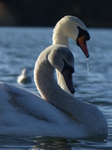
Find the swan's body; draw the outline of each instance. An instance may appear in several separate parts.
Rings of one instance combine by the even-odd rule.
[[[87,57],[89,57],[88,48],[87,50],[86,40],[89,40],[90,38],[88,31],[86,27],[81,20],[80,21],[77,17],[71,16],[66,16],[64,17],[60,20],[59,21],[56,25],[53,32],[53,44],[59,44],[64,45],[68,47],[69,47],[68,38],[69,38],[73,39],[76,43],[82,50],[86,56]],[[63,78],[63,77],[58,70],[56,70],[58,83],[62,89],[69,93],[70,93],[70,92],[67,87]]]
[[[42,98],[39,97],[39,96],[19,88],[2,83],[0,85],[0,135],[6,135],[29,136],[55,136],[73,138],[84,138],[96,136],[100,136],[105,139],[107,135],[107,123],[101,111],[94,106],[90,104],[82,102],[76,99],[71,95],[62,90],[56,82],[54,76],[54,72],[55,68],[59,70],[63,74],[65,79],[67,78],[66,83],[70,91],[73,91],[73,86],[69,80],[72,81],[71,75],[73,71],[74,63],[73,55],[72,54],[67,47],[56,45],[52,45],[43,51],[40,55],[35,65],[34,73],[34,77],[37,88],[41,94]]]
[[[17,82],[20,83],[26,84],[27,83],[31,83],[31,75],[29,71],[29,70],[24,68],[24,70],[23,68],[21,73],[17,78]]]
[[[28,91],[24,90],[20,88],[9,85],[8,84],[0,83],[0,97],[1,95],[0,102],[0,135],[19,136],[53,136],[66,137],[73,138],[77,137],[77,134],[79,138],[80,137],[84,134],[83,132],[75,122],[75,121],[63,112],[55,107],[49,103],[43,100],[37,95]]]

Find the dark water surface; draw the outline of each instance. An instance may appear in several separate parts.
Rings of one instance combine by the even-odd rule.
[[[69,149],[73,150],[78,149],[84,150],[89,149],[93,150],[94,149],[112,149],[112,41],[112,29],[89,29],[90,34],[92,39],[87,43],[90,55],[90,59],[89,57],[88,61],[82,52],[79,47],[77,47],[74,41],[70,40],[70,48],[73,53],[75,57],[75,65],[74,84],[76,92],[75,95],[78,99],[92,103],[100,109],[104,114],[107,120],[108,124],[108,138],[103,141],[93,141],[87,140],[67,139],[55,137],[26,137],[22,138],[1,136],[0,139],[0,150],[5,149],[5,150],[14,149]],[[0,28],[0,81],[23,87],[24,88],[37,93],[37,91],[33,80],[31,84],[22,85],[17,83],[17,77],[21,72],[22,68],[26,68],[30,70],[33,77],[33,70],[35,62],[40,52],[48,46],[52,44],[52,28]]]

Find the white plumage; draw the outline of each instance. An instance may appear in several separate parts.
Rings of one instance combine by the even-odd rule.
[[[106,138],[107,134],[107,123],[102,113],[99,109],[92,105],[87,103],[82,102],[76,99],[71,95],[67,93],[60,88],[55,80],[54,76],[54,72],[55,68],[59,70],[62,74],[64,69],[66,62],[70,69],[74,67],[74,61],[73,56],[69,49],[66,47],[58,45],[52,45],[44,50],[39,56],[35,65],[34,74],[35,81],[37,88],[41,94],[42,98],[35,94],[17,87],[1,83],[0,84],[0,135],[4,135],[27,136],[55,136],[71,138],[80,138],[95,137],[99,137]],[[67,79],[70,80],[72,79]]]

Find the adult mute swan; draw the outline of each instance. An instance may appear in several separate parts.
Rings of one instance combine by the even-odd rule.
[[[34,77],[35,83],[42,97],[39,96],[32,93],[16,87],[2,83],[0,85],[0,135],[5,135],[28,136],[55,136],[69,138],[78,138],[97,137],[101,136],[102,138],[106,138],[107,134],[107,123],[102,113],[99,109],[92,105],[78,100],[60,88],[55,79],[54,74],[55,68],[59,70],[63,74],[67,87],[73,94],[74,90],[72,80],[72,74],[74,71],[74,59],[72,54],[68,48],[64,46],[58,45],[52,45],[44,50],[39,56],[35,65],[34,72]]]
[[[86,27],[83,22],[76,17],[72,16],[66,16],[64,17],[60,20],[58,22],[55,27],[53,31],[53,35],[52,40],[53,38],[53,44],[59,44],[64,45],[68,47],[69,47],[68,41],[68,37],[69,38],[73,39],[76,43],[82,50],[88,59],[89,55],[86,42],[87,41],[90,39],[90,36]],[[56,69],[58,83],[62,89],[68,92],[69,94],[70,92],[67,87],[65,83],[64,79],[60,72],[57,70]]]

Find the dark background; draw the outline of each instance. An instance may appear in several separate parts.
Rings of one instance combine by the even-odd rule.
[[[59,20],[64,16],[67,15],[71,15],[76,16],[82,20],[86,25],[88,27],[112,27],[112,0],[0,0],[0,26],[54,26],[57,22]]]

